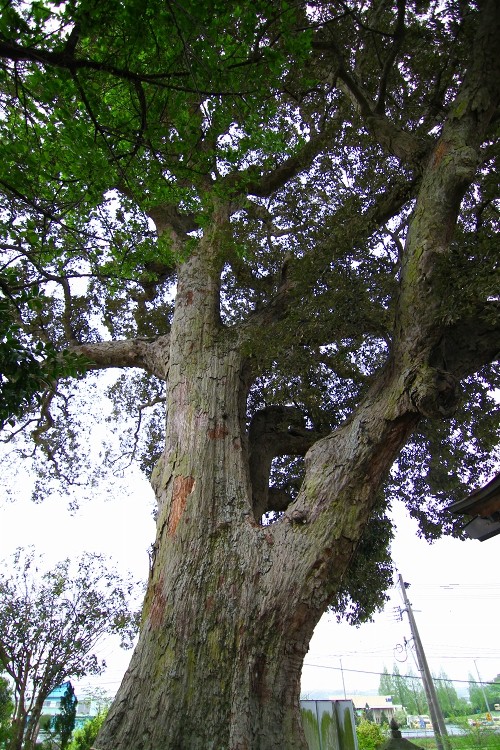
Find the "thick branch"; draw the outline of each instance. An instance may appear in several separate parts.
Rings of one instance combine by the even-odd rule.
[[[378,102],[372,103],[368,95],[351,71],[345,65],[342,54],[333,40],[316,40],[313,44],[313,48],[322,53],[329,53],[334,56],[337,66],[336,71],[340,87],[351,101],[380,145],[388,152],[394,155],[404,163],[421,170],[423,159],[428,152],[431,142],[399,128],[386,117],[381,111],[380,96]],[[381,94],[385,95],[382,88]]]
[[[493,0],[484,4],[474,44],[471,64],[445,124],[443,130],[425,170],[406,242],[399,307],[397,352],[409,362],[427,363],[431,352],[435,353],[443,334],[442,313],[442,299],[445,288],[442,270],[446,263],[451,263],[450,250],[462,198],[475,179],[483,140],[487,137],[489,126],[500,101],[500,60],[498,54],[498,41],[500,37],[500,6]]]
[[[83,355],[90,363],[87,369],[98,369],[135,367],[143,369],[163,380],[167,379],[169,364],[169,351],[170,337],[168,334],[153,340],[141,339],[90,343],[69,347],[72,352]]]
[[[475,41],[473,62],[433,155],[425,170],[405,250],[407,256],[399,301],[400,318],[396,328],[397,337],[391,358],[351,417],[336,431],[313,445],[306,455],[306,476],[297,499],[273,528],[275,563],[280,564],[282,546],[293,546],[295,557],[301,560],[301,570],[307,569],[303,580],[308,591],[308,605],[322,610],[352,559],[375,502],[377,492],[399,451],[424,414],[442,418],[450,415],[456,403],[456,379],[453,374],[435,366],[442,343],[468,331],[468,342],[458,342],[452,366],[459,375],[496,354],[498,316],[485,314],[478,323],[482,341],[474,351],[472,340],[475,318],[448,328],[442,323],[441,308],[443,285],[436,283],[442,270],[441,257],[448,252],[462,196],[474,179],[479,150],[497,106],[500,95],[500,60],[498,56],[498,40],[500,36],[500,7],[495,0],[489,0],[482,5],[480,27]],[[283,591],[294,591],[299,568],[283,571]],[[293,533],[296,518],[300,518],[300,532]]]

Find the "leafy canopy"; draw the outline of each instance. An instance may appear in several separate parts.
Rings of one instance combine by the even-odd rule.
[[[195,251],[221,205],[229,206],[230,224],[220,246],[221,321],[229,331],[245,331],[244,346],[252,375],[246,418],[267,407],[281,404],[301,410],[306,426],[322,436],[342,424],[390,357],[404,241],[426,159],[453,104],[468,64],[478,11],[473,3],[467,11],[456,2],[432,3],[256,2],[231,5],[214,1],[100,3],[85,0],[60,4],[10,2],[0,21],[0,157],[2,259],[0,301],[9,311],[2,334],[6,361],[14,364],[4,375],[0,419],[18,419],[5,433],[7,444],[26,450],[19,428],[32,429],[37,457],[49,459],[64,482],[76,481],[86,461],[85,439],[71,407],[78,401],[74,384],[54,381],[91,365],[88,360],[66,360],[103,341],[150,341],[169,334],[177,265]],[[498,459],[498,407],[491,393],[499,386],[498,365],[489,365],[465,379],[463,404],[447,424],[422,420],[417,433],[400,455],[360,548],[357,569],[351,571],[335,606],[357,621],[380,604],[391,571],[387,548],[392,533],[386,515],[390,502],[402,498],[429,539],[456,528],[442,508],[493,471]],[[443,324],[451,325],[499,293],[495,234],[498,230],[497,138],[492,131],[476,181],[463,199],[452,261],[440,268]],[[162,449],[164,384],[162,372],[133,372],[111,386],[124,461],[137,457],[148,474]],[[303,475],[302,457],[279,456],[272,465],[271,485],[294,495]],[[265,308],[273,310],[264,327],[248,325]],[[139,421],[122,429],[120,413],[131,414]],[[112,451],[105,457],[116,469],[121,457]],[[37,400],[35,394],[46,378],[52,383]],[[14,370],[29,373],[19,389]],[[74,425],[64,441],[61,428]],[[378,593],[366,582],[380,580]]]

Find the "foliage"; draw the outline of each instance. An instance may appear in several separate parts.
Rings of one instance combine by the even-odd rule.
[[[379,690],[379,695],[391,695],[393,698],[393,703],[404,707],[409,714],[428,714],[427,702],[424,690],[419,677],[415,676],[410,669],[407,675],[401,675],[398,666],[394,663],[392,673],[390,675],[385,667],[380,679]]]
[[[356,727],[356,731],[359,750],[379,750],[387,740],[387,730],[374,722],[362,718]]]
[[[385,666],[380,678],[379,695],[392,695],[394,704],[403,705],[409,715],[429,714],[425,692],[419,677],[415,676],[411,670],[404,677],[400,674],[398,666],[394,663],[391,675]],[[442,669],[439,674],[433,678],[437,699],[444,717],[456,717],[470,713],[470,707],[463,699],[459,698],[456,690],[452,682]]]
[[[451,681],[442,669],[437,676],[433,675],[433,680],[437,699],[441,709],[442,713],[445,718],[455,717],[467,713],[468,709],[466,702],[459,698],[456,690]]]
[[[58,379],[71,376],[75,377],[84,368],[82,358],[66,351],[58,354],[50,341],[30,341],[23,333],[21,324],[15,318],[23,304],[34,310],[41,302],[35,291],[19,293],[15,299],[10,291],[4,298],[2,291],[6,287],[0,276],[0,429],[8,423],[12,425],[35,406],[42,407],[42,392],[51,390]]]
[[[80,728],[75,731],[67,750],[92,750],[93,743],[106,716],[108,708],[98,712],[98,715],[89,720]]]
[[[85,553],[77,563],[75,572],[69,558],[56,564],[49,570],[42,572],[42,558],[36,557],[32,548],[26,551],[18,549],[11,559],[3,561],[0,579],[0,663],[14,683],[16,736],[11,747],[17,749],[24,740],[27,747],[32,742],[44,700],[52,689],[69,677],[78,677],[100,674],[105,666],[94,653],[96,646],[104,635],[119,634],[123,648],[130,647],[137,628],[137,615],[129,609],[134,587],[130,580],[125,580],[114,570],[107,569],[102,555]],[[58,727],[58,732],[67,737],[66,727]]]
[[[71,683],[67,683],[67,688],[60,702],[60,710],[54,719],[53,728],[53,734],[59,738],[59,743],[60,750],[66,750],[75,726],[75,721],[78,701],[76,697]]]
[[[500,703],[500,675],[498,675],[490,681],[486,683],[479,683],[473,679],[472,675],[469,674],[469,699],[473,712],[477,713],[486,711],[486,701],[490,710],[493,710],[493,706]]]
[[[386,514],[386,505],[382,497],[373,512],[371,519],[364,532],[357,549],[356,565],[349,568],[342,583],[331,603],[331,608],[336,614],[339,621],[343,618],[352,625],[358,625],[371,619],[374,612],[382,609],[388,598],[386,592],[391,585],[394,572],[389,549],[390,542],[393,537],[393,529],[392,524]],[[377,586],[373,585],[373,580],[377,580]]]
[[[13,696],[9,681],[8,681],[0,671],[0,746],[1,750],[5,750],[7,748],[11,733],[11,719],[14,708],[14,703]]]

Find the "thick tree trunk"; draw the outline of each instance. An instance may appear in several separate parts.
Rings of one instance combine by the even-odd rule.
[[[262,527],[254,516],[245,412],[248,383],[244,379],[245,365],[235,333],[220,326],[216,243],[222,240],[218,231],[202,240],[199,248],[180,269],[175,313],[164,361],[169,360],[166,449],[152,476],[158,502],[157,532],[139,642],[113,706],[95,744],[95,750],[210,750],[306,750],[300,719],[299,704],[301,667],[312,632],[350,563],[372,508],[378,487],[419,417],[409,398],[404,373],[392,364],[382,373],[354,415],[340,430],[315,444],[306,457],[306,481],[295,503],[271,527]]]
[[[127,673],[95,746],[97,750],[269,750],[279,747],[302,750],[306,747],[300,721],[299,702],[301,670],[312,632],[349,563],[367,519],[379,482],[415,421],[415,413],[403,420],[385,400],[386,379],[367,399],[365,409],[333,438],[316,444],[305,488],[292,508],[272,527],[261,527],[253,514],[243,408],[247,387],[242,376],[243,361],[230,335],[218,324],[209,271],[201,256],[192,256],[180,277],[176,313],[170,343],[169,393],[166,450],[154,473],[153,482],[158,500],[157,534],[139,642]],[[322,498],[337,495],[337,503],[322,505]],[[343,446],[333,461],[331,445]],[[309,502],[312,491],[318,502]]]
[[[367,518],[380,478],[390,465],[401,442],[416,419],[391,420],[387,405],[374,392],[361,416],[337,435],[337,442],[345,447],[341,469],[331,460],[329,440],[317,443],[311,480],[290,511],[272,527],[261,527],[251,513],[251,493],[248,480],[248,458],[240,421],[241,361],[237,353],[225,345],[222,337],[197,353],[198,367],[186,363],[175,372],[176,353],[171,352],[172,401],[169,405],[167,453],[155,472],[154,482],[159,502],[158,530],[139,643],[119,692],[95,746],[99,750],[268,750],[279,748],[304,750],[306,746],[300,720],[299,703],[301,669],[312,632],[351,558]],[[314,512],[300,511],[312,484],[319,501],[323,495],[321,485],[338,496],[336,505],[316,503]],[[376,400],[381,402],[370,424],[367,414]],[[381,448],[373,461],[372,448],[375,439]],[[185,335],[181,346],[191,348],[192,339]]]
[[[152,478],[158,500],[158,526],[139,642],[117,697],[95,746],[101,750],[207,750],[273,748],[304,748],[298,709],[301,666],[314,627],[321,613],[298,604],[280,585],[282,570],[274,568],[273,533],[257,524],[252,514],[244,420],[246,385],[242,378],[242,360],[237,348],[219,325],[213,301],[217,294],[206,259],[196,254],[186,263],[180,276],[175,317],[170,342],[169,391],[166,450]],[[286,569],[287,559],[284,549],[279,562]],[[291,548],[289,564],[294,564]]]

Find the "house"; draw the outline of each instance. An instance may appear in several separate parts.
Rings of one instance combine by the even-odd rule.
[[[464,527],[464,532],[468,537],[484,541],[500,533],[500,473],[498,473],[487,485],[474,491],[465,498],[450,505],[447,509],[457,515],[463,515],[473,518]]]
[[[370,711],[374,722],[380,724],[384,715],[390,723],[396,712],[403,710],[402,706],[393,704],[392,700],[392,696],[371,695],[367,696],[359,695],[348,696],[353,702],[356,715],[360,717],[366,712]]]
[[[48,730],[53,720],[61,711],[61,702],[68,689],[72,687],[71,682],[67,681],[53,689],[44,701],[40,721],[40,727],[37,739],[37,742],[42,742],[48,738],[49,734]],[[86,722],[95,717],[98,713],[98,706],[90,698],[77,702],[77,711],[75,719],[75,729],[81,728]]]

